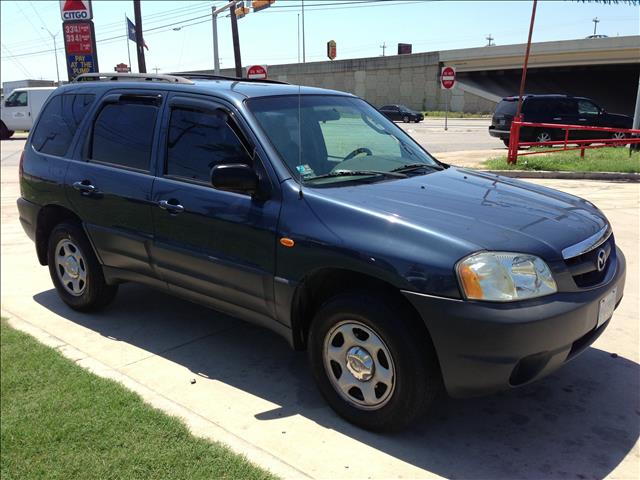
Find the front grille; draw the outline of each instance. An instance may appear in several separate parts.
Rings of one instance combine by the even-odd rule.
[[[607,241],[595,248],[576,257],[565,260],[567,266],[572,275],[575,282],[578,287],[589,287],[597,285],[603,281],[609,268],[615,260],[615,242],[612,234]],[[604,266],[600,271],[598,268],[598,256],[602,255],[600,251],[604,251],[606,258]]]

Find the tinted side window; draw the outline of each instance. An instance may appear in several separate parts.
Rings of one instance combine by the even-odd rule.
[[[523,108],[525,112],[529,115],[544,116],[549,115],[551,106],[547,100],[540,98],[532,98],[527,100]]]
[[[26,91],[13,92],[6,101],[4,106],[11,107],[22,107],[28,105],[28,92]]]
[[[251,159],[229,122],[229,117],[222,109],[214,112],[203,112],[185,108],[176,108],[171,111],[168,139],[166,173],[168,175],[209,183],[211,170],[216,164],[233,163],[240,163],[251,165]]]
[[[158,105],[146,103],[116,103],[105,105],[100,111],[95,121],[94,125],[89,159],[139,170],[148,171],[150,161],[154,131],[158,109]]]
[[[504,115],[509,115],[514,116],[516,112],[517,108],[517,101],[502,100],[502,101],[498,103],[497,108],[496,106],[495,114]],[[524,104],[528,106],[528,101]]]
[[[553,109],[554,107],[554,113],[558,114],[569,115],[575,115],[577,112],[577,106],[575,101],[571,99],[558,99],[554,104]]]
[[[599,114],[599,108],[593,103],[589,101],[585,100],[579,100],[578,103],[578,108],[579,114],[595,114],[595,115]]]
[[[78,127],[94,100],[94,94],[69,94],[67,95],[59,95],[51,99],[41,114],[37,127],[33,135],[32,144],[35,149],[42,153],[59,156],[65,155],[76,132]]]

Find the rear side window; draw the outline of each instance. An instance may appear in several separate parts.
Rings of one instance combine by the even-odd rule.
[[[174,108],[171,113],[167,150],[166,175],[173,176],[208,183],[210,179],[210,171],[215,165],[229,163],[240,163],[251,165],[251,160],[245,148],[230,123],[228,114],[221,110],[217,110],[213,112],[205,112],[184,108]]]
[[[53,97],[42,112],[33,136],[32,145],[39,152],[51,155],[62,156],[66,153],[79,126],[95,98],[94,94],[65,94]]]
[[[577,114],[577,106],[576,102],[572,99],[558,99],[553,106],[554,114],[573,115]]]
[[[551,109],[554,104],[543,98],[529,98],[525,103],[523,107],[524,112],[530,115],[545,116],[552,114]]]
[[[497,104],[497,108],[496,106],[495,114],[508,115],[515,116],[517,105],[517,101],[511,101],[503,100]]]
[[[105,104],[95,119],[90,148],[89,160],[111,164],[142,171],[149,171],[153,137],[158,109],[156,104],[143,102]]]

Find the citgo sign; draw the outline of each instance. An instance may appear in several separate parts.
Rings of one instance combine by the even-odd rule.
[[[92,19],[91,0],[60,0],[60,4],[61,16],[63,21],[82,20],[88,20]]]

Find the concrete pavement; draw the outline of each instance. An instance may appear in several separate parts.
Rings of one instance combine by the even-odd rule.
[[[290,351],[284,341],[267,331],[141,286],[123,285],[115,302],[103,312],[89,315],[72,311],[57,298],[45,267],[38,265],[33,244],[28,240],[17,220],[17,163],[22,140],[2,141],[1,238],[1,294],[3,311],[16,319],[15,324],[49,341],[80,364],[124,383],[152,404],[184,419],[195,433],[224,441],[236,450],[285,477],[346,478],[587,478],[638,478],[640,463],[638,446],[640,405],[638,257],[640,188],[639,184],[547,180],[535,182],[589,198],[605,212],[613,224],[616,238],[626,253],[629,267],[625,296],[607,331],[585,353],[553,375],[529,386],[481,399],[440,401],[430,416],[407,431],[392,435],[380,435],[362,431],[341,420],[327,407],[311,380],[305,354]]]

